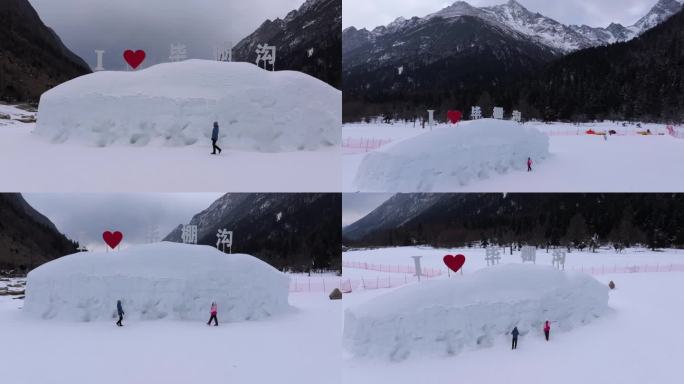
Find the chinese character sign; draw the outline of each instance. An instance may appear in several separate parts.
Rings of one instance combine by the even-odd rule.
[[[523,263],[528,262],[532,262],[536,264],[536,247],[530,246],[523,246],[521,250],[521,255],[522,261]]]
[[[501,259],[500,253],[500,249],[498,248],[487,248],[486,251],[486,255],[485,259],[487,263],[487,266],[493,266],[499,264],[499,263]]]
[[[178,43],[180,44],[171,44],[170,47],[170,53],[169,60],[172,62],[177,62],[182,61],[187,59],[187,50],[186,45],[182,44]]]
[[[553,266],[558,268],[564,270],[566,258],[566,251],[564,250],[558,249],[554,249],[552,254],[553,258],[552,259]]]
[[[197,244],[197,225],[183,225],[182,229],[181,238],[183,242],[183,243],[190,244]]]
[[[504,115],[504,109],[501,107],[494,107],[493,112],[493,118],[496,119],[503,119]]]
[[[477,106],[473,106],[471,109],[471,120],[475,120],[483,118],[482,117],[481,107]]]
[[[520,111],[514,110],[512,113],[512,117],[513,121],[520,122],[522,121],[522,116]]]
[[[227,246],[232,252],[232,246],[233,232],[226,229],[219,229],[217,233],[217,241],[216,245],[217,249],[221,248],[224,253]]]
[[[256,65],[260,67],[260,62],[264,61],[264,69],[268,68],[267,67],[267,63],[271,65],[273,71],[275,70],[276,54],[276,46],[270,46],[266,44],[258,44],[256,51],[257,54]]]

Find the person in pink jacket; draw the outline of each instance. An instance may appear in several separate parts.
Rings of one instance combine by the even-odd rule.
[[[543,328],[546,340],[547,341],[549,341],[550,329],[550,322],[547,320],[545,323],[544,328]]]
[[[212,302],[210,310],[210,314],[211,314],[209,321],[208,320],[207,325],[210,325],[211,321],[214,320],[214,325],[217,326],[218,326],[217,314],[217,304],[214,302]]]

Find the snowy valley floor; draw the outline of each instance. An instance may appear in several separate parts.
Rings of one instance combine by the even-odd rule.
[[[374,383],[406,384],[419,382],[518,383],[619,383],[623,384],[652,383],[672,384],[681,382],[681,371],[679,365],[684,337],[681,326],[684,322],[684,272],[662,272],[658,273],[630,273],[597,275],[597,279],[605,284],[612,279],[618,287],[610,293],[611,313],[586,325],[565,333],[551,332],[551,340],[548,344],[541,337],[529,335],[520,338],[517,351],[510,351],[510,338],[502,336],[489,348],[463,352],[455,356],[446,358],[427,358],[415,357],[398,363],[380,359],[358,359],[345,352],[343,367],[343,383],[355,384]],[[444,269],[441,259],[442,255],[462,253],[468,257],[465,274],[485,266],[483,249],[444,250],[414,247],[345,252],[344,261],[365,261],[369,263],[410,265],[409,255],[423,255],[425,266]],[[654,252],[630,250],[619,256],[607,249],[595,254],[585,252],[568,254],[568,266],[620,266],[630,265],[684,263],[684,252],[678,251]],[[345,295],[344,306],[349,308],[375,297],[391,293],[393,289],[365,290],[356,288],[355,292]],[[372,279],[379,276],[386,277],[388,273],[345,268],[344,277]],[[503,255],[502,263],[520,263],[519,252],[512,255]],[[540,250],[537,264],[550,264],[550,256]],[[448,278],[445,271],[441,278]]]
[[[2,364],[2,382],[18,384],[117,383],[293,383],[338,383],[340,378],[341,334],[341,302],[329,300],[325,294],[290,294],[290,302],[296,312],[262,321],[231,323],[224,323],[217,327],[209,327],[201,322],[173,321],[153,321],[125,322],[122,329],[109,322],[74,323],[33,319],[23,314],[19,308],[23,301],[0,296],[0,360]]]
[[[552,124],[528,123],[528,127],[533,126],[550,135],[549,151],[551,156],[543,162],[535,162],[533,172],[513,171],[503,174],[493,173],[488,177],[463,185],[453,185],[437,190],[415,190],[399,192],[621,192],[656,192],[680,190],[684,187],[684,173],[680,165],[684,162],[684,140],[665,135],[642,136],[635,133],[640,130],[651,129],[655,134],[665,132],[665,125],[646,124],[640,129],[635,126],[624,127],[620,124],[605,123],[585,124],[579,127],[570,124],[556,123]],[[388,183],[383,190],[362,190],[354,183],[360,165],[366,155],[366,144],[370,141],[372,150],[374,142],[391,140],[392,144],[410,139],[419,135],[427,135],[431,131],[408,124],[397,123],[392,125],[384,124],[345,124],[342,130],[343,140],[342,181],[343,192],[397,192],[395,185]],[[602,136],[578,134],[589,129],[600,131],[614,129],[622,135],[610,136],[606,142]],[[440,125],[434,129],[459,129],[452,126]]]
[[[263,192],[299,192],[304,191],[339,192],[341,175],[340,149],[330,148],[318,151],[307,151],[272,153],[247,152],[224,149],[221,155],[211,156],[211,142],[182,147],[148,146],[144,147],[114,146],[102,148],[71,143],[53,144],[31,132],[36,124],[5,120],[0,120],[0,189],[27,192],[82,192],[85,184],[88,192],[127,192],[134,184],[136,192],[196,192],[200,191]],[[22,112],[14,108],[0,105],[0,113],[18,114]]]

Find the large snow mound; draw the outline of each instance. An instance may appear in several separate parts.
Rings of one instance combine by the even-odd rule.
[[[288,300],[289,278],[269,265],[252,256],[243,254],[225,254],[211,247],[164,242],[150,245],[133,246],[122,251],[76,253],[47,263],[33,270],[28,274],[24,312],[39,318],[50,319],[56,318],[75,321],[91,321],[109,319],[115,317],[117,300],[121,300],[127,319],[157,319],[164,318],[188,320],[208,320],[211,302],[215,301],[218,306],[218,317],[220,321],[256,320],[287,311],[289,307]]]
[[[541,337],[543,324],[546,320],[553,321],[552,332],[566,331],[602,315],[608,311],[608,288],[587,274],[562,272],[548,266],[510,264],[483,269],[470,275],[458,276],[448,279],[426,281],[399,289],[373,299],[360,305],[346,309],[345,314],[343,340],[345,348],[355,357],[369,357],[394,360],[401,360],[418,355],[444,356],[457,354],[464,350],[491,346],[497,338],[504,338],[517,325],[523,339],[528,333]]]
[[[455,185],[466,185],[474,180],[486,178],[493,174],[505,173],[511,170],[526,170],[527,157],[531,157],[535,163],[543,160],[549,156],[549,138],[537,129],[509,121],[484,119],[464,123],[456,127],[440,129],[386,146],[365,156],[359,167],[354,183],[358,190],[369,192],[413,192],[448,191]]]
[[[191,145],[199,142],[205,145],[209,142],[214,121],[218,121],[220,126],[219,146],[226,148],[268,152],[309,150],[338,145],[341,140],[341,92],[333,87],[304,73],[292,71],[267,71],[249,63],[223,62],[200,60],[190,60],[181,62],[160,64],[138,71],[104,71],[82,76],[62,84],[44,93],[40,100],[36,133],[56,143],[74,140],[97,146],[108,146],[113,144],[143,146],[150,144],[173,145]]]

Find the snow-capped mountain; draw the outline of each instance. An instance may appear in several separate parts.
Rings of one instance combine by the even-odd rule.
[[[338,269],[341,263],[340,248],[341,196],[337,194],[318,194],[237,193],[223,195],[203,211],[193,216],[189,224],[198,226],[198,243],[216,246],[218,229],[226,229],[234,232],[232,251],[251,254],[280,269],[306,270],[310,267],[325,269]],[[165,237],[163,241],[181,242],[182,225],[180,225]]]
[[[556,50],[565,53],[594,46],[629,40],[667,19],[682,8],[683,0],[659,0],[647,14],[633,25],[627,27],[614,23],[605,28],[588,26],[566,25],[546,16],[529,10],[515,0],[510,0],[506,3],[494,6],[477,8],[463,1],[458,1],[439,11],[420,18],[415,17],[407,20],[402,16],[386,26],[381,26],[374,29],[369,33],[366,29],[359,30],[349,30],[353,34],[345,34],[344,38],[350,37],[358,41],[346,47],[351,48],[358,44],[359,36],[365,36],[366,41],[372,41],[379,36],[390,33],[396,33],[411,26],[434,18],[457,19],[466,16],[475,17],[499,27],[509,29]]]
[[[284,19],[267,20],[256,30],[237,44],[233,50],[233,60],[238,61],[255,62],[257,45],[266,44],[276,46],[276,70],[294,70],[303,72],[320,79],[339,89],[341,82],[340,54],[341,40],[341,14],[342,4],[341,0],[307,0],[296,10],[290,11]]]

